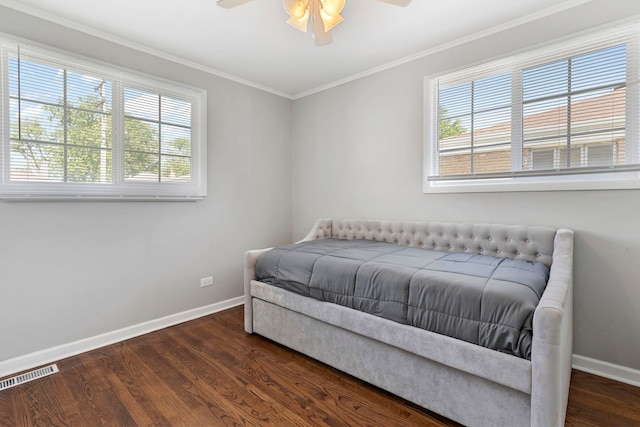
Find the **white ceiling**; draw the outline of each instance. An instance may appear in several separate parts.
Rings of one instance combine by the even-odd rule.
[[[188,63],[218,74],[291,98],[296,98],[334,84],[423,54],[427,51],[554,13],[584,3],[588,0],[415,0],[403,8],[372,0],[348,0],[343,12],[344,22],[333,30],[333,44],[316,48],[310,35],[302,33],[286,24],[287,15],[280,0],[255,0],[232,9],[219,8],[213,0],[1,0],[0,4],[118,42]]]

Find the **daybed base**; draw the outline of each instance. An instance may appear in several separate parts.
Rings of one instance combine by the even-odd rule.
[[[572,252],[573,232],[559,229],[555,236],[552,267],[549,282],[534,316],[534,335],[531,361],[505,354],[448,337],[400,324],[359,311],[301,296],[255,280],[255,263],[264,250],[248,251],[245,258],[245,330],[257,333],[458,422],[470,426],[560,426],[564,424],[571,368],[572,336]],[[316,223],[315,230],[326,228],[327,219]]]
[[[529,426],[530,412],[530,398],[528,394],[445,365],[366,336],[262,300],[254,297],[253,302],[254,317],[262,319],[254,325],[254,332],[302,353],[435,412],[466,425],[499,426]],[[320,309],[330,316],[334,315],[362,323],[369,323],[372,329],[379,323],[388,323],[386,332],[392,332],[395,326],[405,326],[367,314],[338,306],[317,301],[309,301],[324,306]],[[523,362],[520,370],[524,378],[530,377],[530,363],[522,359],[516,359]],[[447,347],[440,345],[440,350],[446,353]],[[297,325],[293,329],[288,325]],[[299,297],[290,293],[292,297]]]

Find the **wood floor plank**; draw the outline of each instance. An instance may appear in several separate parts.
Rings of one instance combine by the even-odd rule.
[[[566,426],[587,426],[598,427],[607,425],[616,426],[640,426],[640,388],[635,387],[584,372],[574,370],[572,374],[572,383],[569,397],[570,401]],[[609,408],[604,412],[602,408]]]
[[[147,396],[148,389],[143,388],[146,384],[140,374],[134,369],[133,371],[120,361],[121,354],[124,343],[119,343],[112,346],[102,348],[98,353],[102,368],[114,391],[123,404],[136,422],[145,425],[167,426],[171,425],[168,419],[161,409]]]
[[[128,342],[121,348],[121,361],[131,372],[135,372],[138,376],[136,380],[138,388],[146,394],[145,407],[148,407],[148,402],[153,402],[152,412],[162,414],[167,420],[168,424],[172,426],[179,423],[189,425],[197,425],[198,421],[197,416],[179,397],[180,388],[174,384],[167,382],[164,372],[158,375],[159,370],[155,371],[145,361],[149,359],[145,351],[139,352],[140,345],[130,345],[135,343]]]
[[[0,426],[13,426],[17,425],[14,409],[13,400],[13,396],[15,393],[12,389],[8,389],[3,392],[0,392]]]
[[[257,336],[248,336],[257,340],[251,343],[250,352],[245,351],[241,354],[252,355],[248,359],[247,367],[253,367],[260,361],[271,358],[266,361],[268,367],[280,363],[285,363],[288,369],[294,369],[301,375],[312,379],[311,383],[318,386],[329,387],[329,392],[337,387],[343,395],[347,390],[347,395],[366,397],[368,405],[374,408],[384,408],[386,422],[390,424],[430,426],[457,426],[457,423],[435,414],[433,422],[427,422],[421,414],[422,409],[416,411],[417,406],[375,387],[375,392],[371,392],[370,386],[352,377],[289,349]],[[221,326],[211,329],[220,331],[235,330],[240,337],[244,333],[243,324],[238,322],[231,310],[227,310],[224,314],[211,319]],[[326,390],[314,391],[309,392],[320,398],[325,398],[331,395]],[[262,344],[266,344],[265,351],[257,350]],[[240,342],[247,342],[247,334]],[[272,358],[272,353],[278,356]],[[360,407],[357,401],[355,406]]]
[[[92,424],[93,420],[89,417],[86,417],[84,412],[80,409],[67,380],[67,376],[54,375],[45,377],[41,385],[43,388],[47,386],[42,392],[44,396],[52,396],[55,403],[54,407],[56,408],[59,419],[63,421],[63,425],[67,425],[71,426]],[[67,369],[63,365],[62,369]]]
[[[77,414],[65,412],[59,400],[64,393],[60,388],[55,388],[53,381],[50,377],[45,377],[40,379],[37,385],[33,382],[24,384],[24,392],[20,393],[17,400],[13,403],[20,402],[18,407],[20,415],[17,420],[18,425],[24,423],[28,425],[48,427],[67,426],[73,425],[72,422],[78,422]]]
[[[257,425],[289,425],[305,422],[298,414],[285,411],[276,411],[274,407],[274,401],[271,395],[256,393],[251,383],[244,381],[240,372],[229,371],[225,365],[220,362],[219,353],[203,351],[207,347],[198,339],[184,332],[179,335],[183,343],[183,347],[174,353],[177,359],[181,360],[185,368],[184,372],[189,374],[195,379],[214,390],[219,396],[219,404],[229,406],[226,411],[237,413],[242,420],[246,420]],[[168,334],[173,334],[173,331],[168,331]],[[205,353],[207,357],[200,357]],[[240,389],[244,393],[239,393]]]
[[[179,427],[228,426],[454,426],[458,424],[260,336],[246,334],[243,329],[243,309],[238,307],[59,361],[59,373],[0,392],[0,426],[20,427],[43,426],[175,426]],[[579,371],[573,371],[566,426],[629,427],[640,426],[640,388],[631,386]]]
[[[218,425],[237,424],[250,420],[254,423],[268,420],[271,408],[262,401],[253,399],[251,395],[240,392],[242,385],[218,371],[217,367],[190,351],[176,341],[176,345],[170,348],[156,343],[151,346],[146,354],[157,370],[158,375],[162,375],[168,383],[174,384],[174,388],[178,389],[178,395],[187,405],[197,408],[203,419],[210,418]],[[262,414],[263,418],[258,418],[258,414]]]
[[[205,348],[229,369],[245,371],[244,381],[251,386],[262,387],[274,397],[278,397],[278,401],[272,404],[279,404],[282,411],[294,406],[298,412],[307,414],[306,425],[319,425],[347,423],[352,425],[350,418],[354,416],[361,422],[367,422],[367,417],[379,421],[384,420],[385,425],[410,425],[409,420],[387,412],[382,412],[368,402],[363,402],[364,397],[360,392],[345,396],[341,389],[337,391],[332,383],[324,381],[322,376],[315,377],[308,370],[293,365],[285,358],[271,356],[269,352],[260,352],[237,343],[237,341],[226,339],[227,345],[223,347],[217,347],[213,344],[222,338],[216,335],[226,329],[222,327],[211,327],[193,333],[192,340]],[[278,365],[286,361],[287,369],[278,369]],[[290,350],[281,347],[282,354],[291,354]],[[361,408],[368,408],[365,414],[356,413]],[[321,399],[322,406],[314,404]],[[248,356],[249,361],[243,361]],[[271,346],[271,351],[276,350]]]
[[[107,377],[103,371],[98,356],[98,350],[86,353],[67,360],[79,361],[79,364],[66,368],[62,366],[75,399],[82,410],[82,413],[94,420],[93,425],[100,426],[129,426],[137,424],[126,407],[113,389]]]

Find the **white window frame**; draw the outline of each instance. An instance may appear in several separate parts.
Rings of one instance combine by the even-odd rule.
[[[625,139],[627,143],[627,163],[640,164],[640,97],[639,93],[640,77],[640,22],[618,26],[568,40],[488,63],[469,67],[457,71],[424,77],[424,142],[423,187],[424,193],[453,193],[476,192],[587,190],[622,189],[640,189],[640,171],[635,170],[620,172],[602,172],[587,174],[546,174],[538,176],[507,176],[484,178],[479,175],[468,179],[448,180],[434,180],[429,178],[438,174],[438,93],[439,83],[444,79],[447,84],[461,83],[509,71],[513,71],[514,87],[519,87],[520,70],[621,43],[628,43],[626,105],[626,122]],[[522,151],[522,91],[512,90],[512,167],[515,171],[522,163],[521,157]]]
[[[179,200],[189,201],[203,199],[207,193],[207,95],[206,90],[121,68],[50,47],[0,33],[0,200]],[[8,67],[8,55],[19,49],[25,51],[46,63],[67,69],[90,73],[112,81],[112,152],[114,168],[124,160],[124,88],[129,87],[191,103],[191,144],[190,148],[191,166],[190,182],[132,182],[124,179],[122,167],[118,168],[122,173],[114,173],[112,183],[86,183],[22,182],[10,180],[10,112]]]

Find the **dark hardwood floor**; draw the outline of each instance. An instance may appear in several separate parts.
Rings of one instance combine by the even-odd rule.
[[[263,338],[244,334],[242,307],[239,307],[56,362],[61,372],[0,392],[0,426],[308,426],[451,426],[457,424]],[[573,371],[567,422],[567,426],[640,426],[640,389],[578,371]]]

